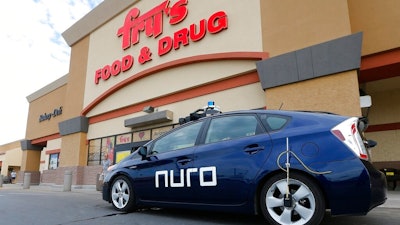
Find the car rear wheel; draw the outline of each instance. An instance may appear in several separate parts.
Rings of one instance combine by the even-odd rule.
[[[119,176],[113,181],[111,191],[111,201],[115,209],[122,211],[128,212],[134,210],[135,205],[135,201],[134,196],[133,187],[130,181],[124,176]]]
[[[290,173],[289,185],[287,185],[286,174],[282,173],[274,176],[265,183],[262,189],[260,197],[260,204],[263,215],[270,224],[283,225],[290,224],[297,225],[301,225],[305,224],[309,225],[314,224],[320,224],[325,214],[325,201],[321,189],[316,185],[314,181],[303,175],[298,173]],[[288,190],[291,196],[290,203],[285,204],[284,201]]]

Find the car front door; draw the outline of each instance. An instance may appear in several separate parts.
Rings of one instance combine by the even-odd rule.
[[[143,160],[135,166],[137,177],[135,183],[135,188],[140,200],[144,202],[179,202],[188,201],[193,195],[190,183],[187,180],[187,169],[193,167],[193,156],[197,141],[203,122],[197,122],[195,123],[180,127],[168,134],[157,139],[149,146],[147,159]]]
[[[254,188],[254,179],[266,161],[270,153],[272,147],[270,137],[261,124],[258,118],[255,114],[244,114],[242,115],[236,115],[217,117],[210,120],[208,128],[203,137],[204,144],[196,148],[195,153],[195,160],[194,167],[198,169],[198,173],[193,173],[192,179],[196,181],[194,187],[195,194],[197,202],[207,204],[225,204],[229,205],[236,204],[243,204],[248,198],[250,188]]]

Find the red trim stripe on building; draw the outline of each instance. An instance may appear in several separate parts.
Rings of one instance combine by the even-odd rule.
[[[260,60],[268,58],[268,53],[264,52],[229,52],[227,53],[223,53],[209,54],[189,57],[165,63],[148,69],[133,75],[117,84],[106,91],[83,109],[80,115],[85,115],[91,111],[94,107],[108,97],[122,88],[134,82],[144,78],[160,71],[176,67],[194,63],[214,61],[223,60]]]

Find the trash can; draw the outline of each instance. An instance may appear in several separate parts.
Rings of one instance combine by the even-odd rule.
[[[31,181],[31,173],[24,173],[23,185],[23,189],[30,189]]]
[[[72,171],[67,170],[65,171],[64,172],[64,183],[63,190],[64,192],[68,192],[71,191],[72,185]]]
[[[3,179],[3,184],[6,184],[11,183],[11,178],[8,176],[4,176]]]
[[[103,179],[101,179],[101,174],[97,174],[96,181],[96,190],[98,191],[102,191],[103,183]]]

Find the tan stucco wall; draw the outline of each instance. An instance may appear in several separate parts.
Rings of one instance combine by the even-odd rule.
[[[20,142],[19,140],[17,141],[12,142],[2,145],[0,145],[0,153],[4,153],[8,151],[16,148],[20,148],[21,144],[20,146]]]
[[[349,10],[349,14],[351,22],[351,29],[353,33],[363,31],[363,39],[362,54],[365,55],[400,47],[400,29],[398,28],[400,23],[400,15],[399,11],[400,7],[400,1],[396,0],[386,0],[382,1],[372,0],[348,0]]]
[[[27,123],[26,136],[26,140],[31,140],[59,133],[58,127],[58,123],[64,120],[64,114],[65,108],[64,103],[66,96],[66,85],[64,85],[30,102],[29,107],[29,111]],[[46,114],[53,113],[55,109],[60,109],[58,108],[62,107],[62,114],[45,121],[39,122],[40,115]]]
[[[76,166],[86,166],[87,164],[87,149],[86,140],[87,134],[85,133],[76,133],[71,135],[63,136],[62,138],[62,142],[61,147],[62,151],[60,154],[60,161],[59,166],[61,167]]]
[[[366,135],[367,138],[370,139],[377,141],[377,146],[372,149],[371,152],[371,157],[372,161],[377,162],[383,162],[400,161],[399,147],[400,145],[400,131],[398,130],[391,130],[389,131],[371,132],[367,132]]]
[[[18,168],[21,166],[22,160],[22,151],[20,145],[20,141],[16,141],[3,145],[0,146],[0,161],[2,161],[1,171],[1,175],[6,176],[8,175],[8,170],[10,167],[14,167]]]
[[[338,0],[318,1],[314,0],[296,1],[289,1],[268,0],[261,1],[262,19],[262,25],[263,45],[264,51],[269,52],[271,57],[300,49],[314,45],[351,34],[350,19],[349,21],[347,0]],[[266,90],[266,94],[267,108],[271,109],[300,110],[309,110],[326,111],[338,113],[346,115],[360,115],[357,71],[352,71],[292,84],[271,88]]]
[[[358,88],[357,71],[350,71],[339,74],[318,78],[297,83],[290,84],[266,90],[267,106],[268,109],[297,110],[308,110],[323,111],[352,116],[360,116],[361,112],[360,107],[358,91],[357,86]]]
[[[370,94],[372,99],[372,107],[371,107],[368,115],[371,125],[380,125],[385,124],[400,123],[400,105],[398,104],[400,101],[400,87],[393,89],[383,90],[378,92],[371,91],[375,89],[368,89],[373,85],[375,86],[381,84],[381,82],[377,82],[376,84],[366,84],[366,91],[371,90]],[[399,147],[400,145],[400,130],[390,130],[386,131],[372,132],[367,132],[366,135],[367,138],[372,139],[378,142],[378,144],[372,151],[372,160],[380,162],[385,161],[400,161]],[[398,78],[391,78],[394,79],[400,79]]]
[[[68,119],[73,118],[79,116],[83,108],[83,101],[85,94],[85,88],[86,70],[88,57],[89,39],[88,37],[83,39],[74,45],[71,49],[71,57],[69,73],[68,80],[68,86],[65,93],[67,97],[65,101],[64,119]]]
[[[372,101],[372,105],[369,112],[369,118],[371,122],[371,125],[375,125],[392,123],[400,122],[400,86],[396,89],[387,90],[383,90],[379,92],[369,92],[368,90],[369,85],[367,83],[367,93],[371,95]]]
[[[40,165],[40,161],[41,151],[33,150],[24,150],[22,156],[22,160],[21,171],[39,171]]]
[[[68,80],[68,86],[66,90],[65,110],[64,117],[66,120],[80,116],[83,106],[83,101],[85,93],[85,85],[87,61],[89,44],[89,38],[87,37],[76,43],[71,50],[71,55],[70,70]],[[87,163],[87,157],[86,134],[82,133],[76,133],[62,136],[59,167],[68,166],[85,166]]]
[[[264,51],[269,52],[271,57],[310,46],[351,34],[348,12],[347,0],[300,0],[302,1],[290,0],[285,1],[277,0],[261,0],[263,47]]]
[[[17,148],[10,150],[6,152],[5,157],[5,165],[12,166],[21,166],[21,164],[22,150],[20,148]]]

